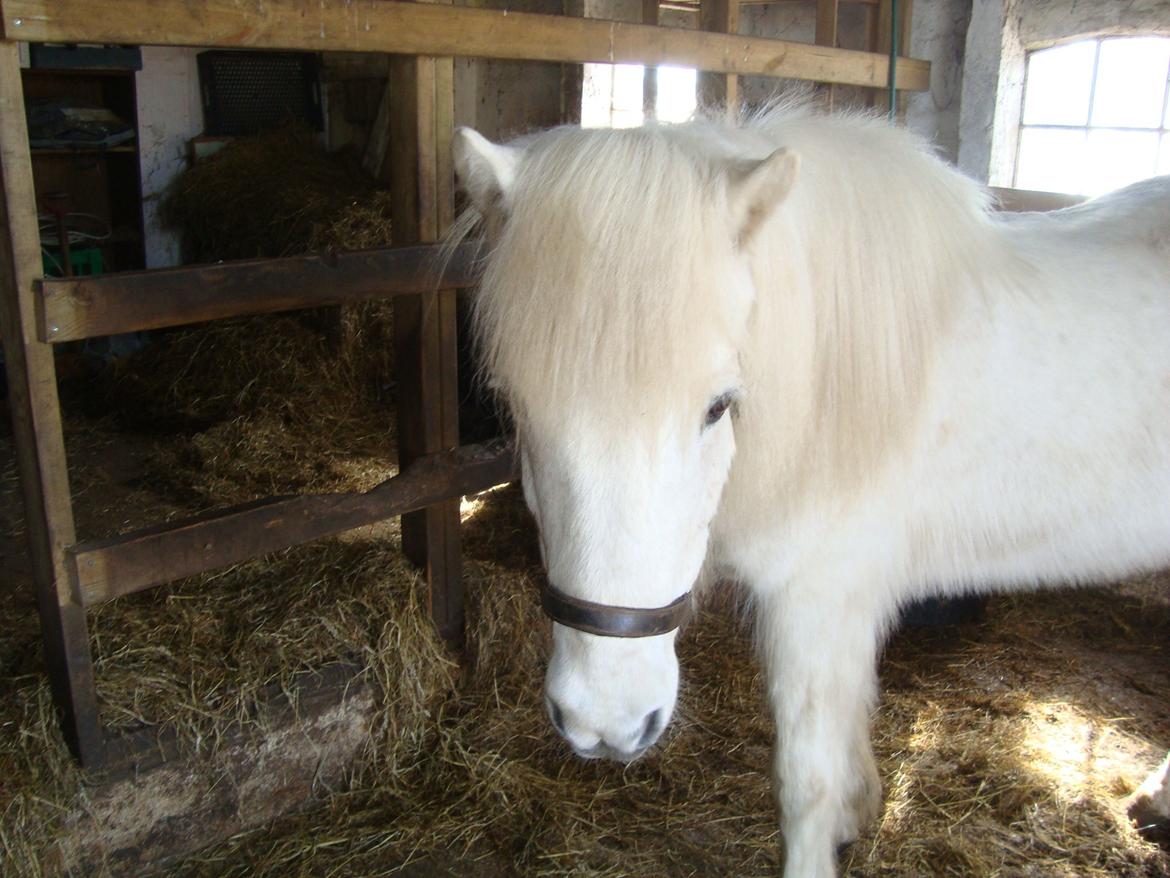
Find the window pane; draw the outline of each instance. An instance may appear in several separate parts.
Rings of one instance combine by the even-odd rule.
[[[1087,124],[1096,41],[1087,40],[1035,52],[1029,54],[1023,118],[1024,124],[1083,125]]]
[[[1170,137],[1163,136],[1160,145],[1157,172],[1158,175],[1170,174]]]
[[[1170,40],[1159,38],[1123,38],[1104,40],[1101,45],[1091,124],[1095,126],[1144,127],[1157,128],[1160,124],[1164,109],[1163,100],[1170,57]]]
[[[1093,195],[1113,190],[1153,175],[1156,170],[1158,147],[1158,135],[1154,132],[1143,132],[1092,130],[1088,134],[1085,172],[1081,190],[1084,194]]]
[[[1079,193],[1085,149],[1085,132],[1077,130],[1031,129],[1025,128],[1021,132],[1015,185],[1019,188],[1059,192]]]
[[[695,69],[664,66],[658,68],[658,79],[656,107],[657,118],[664,122],[684,122],[693,114],[696,107],[696,92],[697,78]]]
[[[581,123],[583,127],[610,127],[612,114],[613,66],[606,64],[588,63],[584,65],[582,92],[582,116]]]

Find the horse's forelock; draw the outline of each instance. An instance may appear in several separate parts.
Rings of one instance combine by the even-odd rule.
[[[716,226],[723,197],[713,159],[685,149],[668,130],[586,131],[561,129],[532,141],[521,163],[508,220],[494,245],[478,295],[476,325],[485,368],[512,399],[530,410],[553,410],[569,405],[599,404],[617,414],[636,404],[649,419],[655,406],[689,405],[701,389],[702,353],[733,331],[718,301],[719,279],[711,269],[730,248],[730,237]]]

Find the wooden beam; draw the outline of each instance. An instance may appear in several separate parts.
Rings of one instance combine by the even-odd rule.
[[[815,41],[818,46],[836,47],[838,36],[838,0],[817,0],[816,10]]]
[[[706,72],[699,75],[698,90],[699,102],[701,106],[724,106],[730,114],[734,114],[738,106],[738,75],[732,72],[722,73]],[[701,0],[699,26],[700,30],[709,34],[737,35],[739,28],[739,0]]]
[[[17,45],[0,43],[0,336],[3,342],[11,414],[48,674],[66,741],[83,766],[92,767],[104,760],[104,744],[96,702],[92,662],[85,612],[69,578],[64,548],[75,540],[75,534],[52,347],[37,340],[33,282],[42,272],[36,205]]]
[[[385,82],[374,121],[370,129],[370,133],[362,159],[362,167],[368,175],[374,178],[381,178],[387,150],[390,128],[389,123],[391,84],[388,78]]]
[[[838,38],[839,4],[838,0],[817,0],[816,6],[815,39],[816,44],[828,47],[836,47]],[[835,87],[830,84],[818,86],[822,91],[822,96],[828,109],[832,110],[836,102],[837,95]]]
[[[643,114],[645,120],[651,120],[656,118],[658,71],[657,66],[647,66],[644,71],[643,86]],[[642,0],[641,7],[641,24],[658,27],[660,14],[660,0]]]
[[[80,601],[87,607],[157,585],[234,564],[290,547],[346,531],[441,502],[451,501],[458,511],[459,498],[513,480],[517,474],[513,445],[500,441],[481,445],[472,445],[417,460],[399,474],[364,493],[326,494],[273,498],[103,540],[80,543],[67,548],[68,565],[76,580]]]
[[[888,60],[880,55],[756,37],[711,34],[610,21],[384,0],[283,0],[279,2],[215,0],[0,0],[6,39],[43,42],[100,43],[450,55],[504,59],[690,66],[713,72],[760,75],[873,87],[885,85]],[[922,91],[929,87],[929,63],[905,58],[898,65],[899,88]]]
[[[474,284],[474,244],[457,248],[441,277],[436,273],[440,262],[439,246],[431,244],[335,254],[240,261],[67,279],[45,278],[39,282],[37,329],[40,340],[55,343],[126,332],[161,328],[252,314],[267,313],[428,292],[441,287],[465,287]]]
[[[451,225],[454,209],[454,174],[451,150],[454,126],[453,58],[395,57],[392,61],[392,147],[389,163],[391,187],[396,196],[391,213],[396,240],[405,243],[437,242]],[[397,389],[397,436],[400,468],[406,470],[414,461],[459,445],[456,319],[456,290],[433,288],[419,295],[395,298],[394,328]],[[463,610],[458,502],[441,502],[402,517],[402,544],[406,556],[425,571],[431,614],[440,633],[453,645],[462,642]]]

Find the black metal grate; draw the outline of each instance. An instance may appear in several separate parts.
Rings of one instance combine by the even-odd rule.
[[[309,53],[246,52],[240,51],[208,51],[199,54],[198,63],[206,134],[224,136],[252,135],[292,122],[299,122],[319,131],[323,128],[317,57]]]

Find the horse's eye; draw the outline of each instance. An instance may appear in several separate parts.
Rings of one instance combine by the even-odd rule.
[[[720,420],[731,406],[734,398],[732,393],[728,392],[723,394],[715,399],[711,404],[706,414],[704,424],[704,428],[711,427]]]

